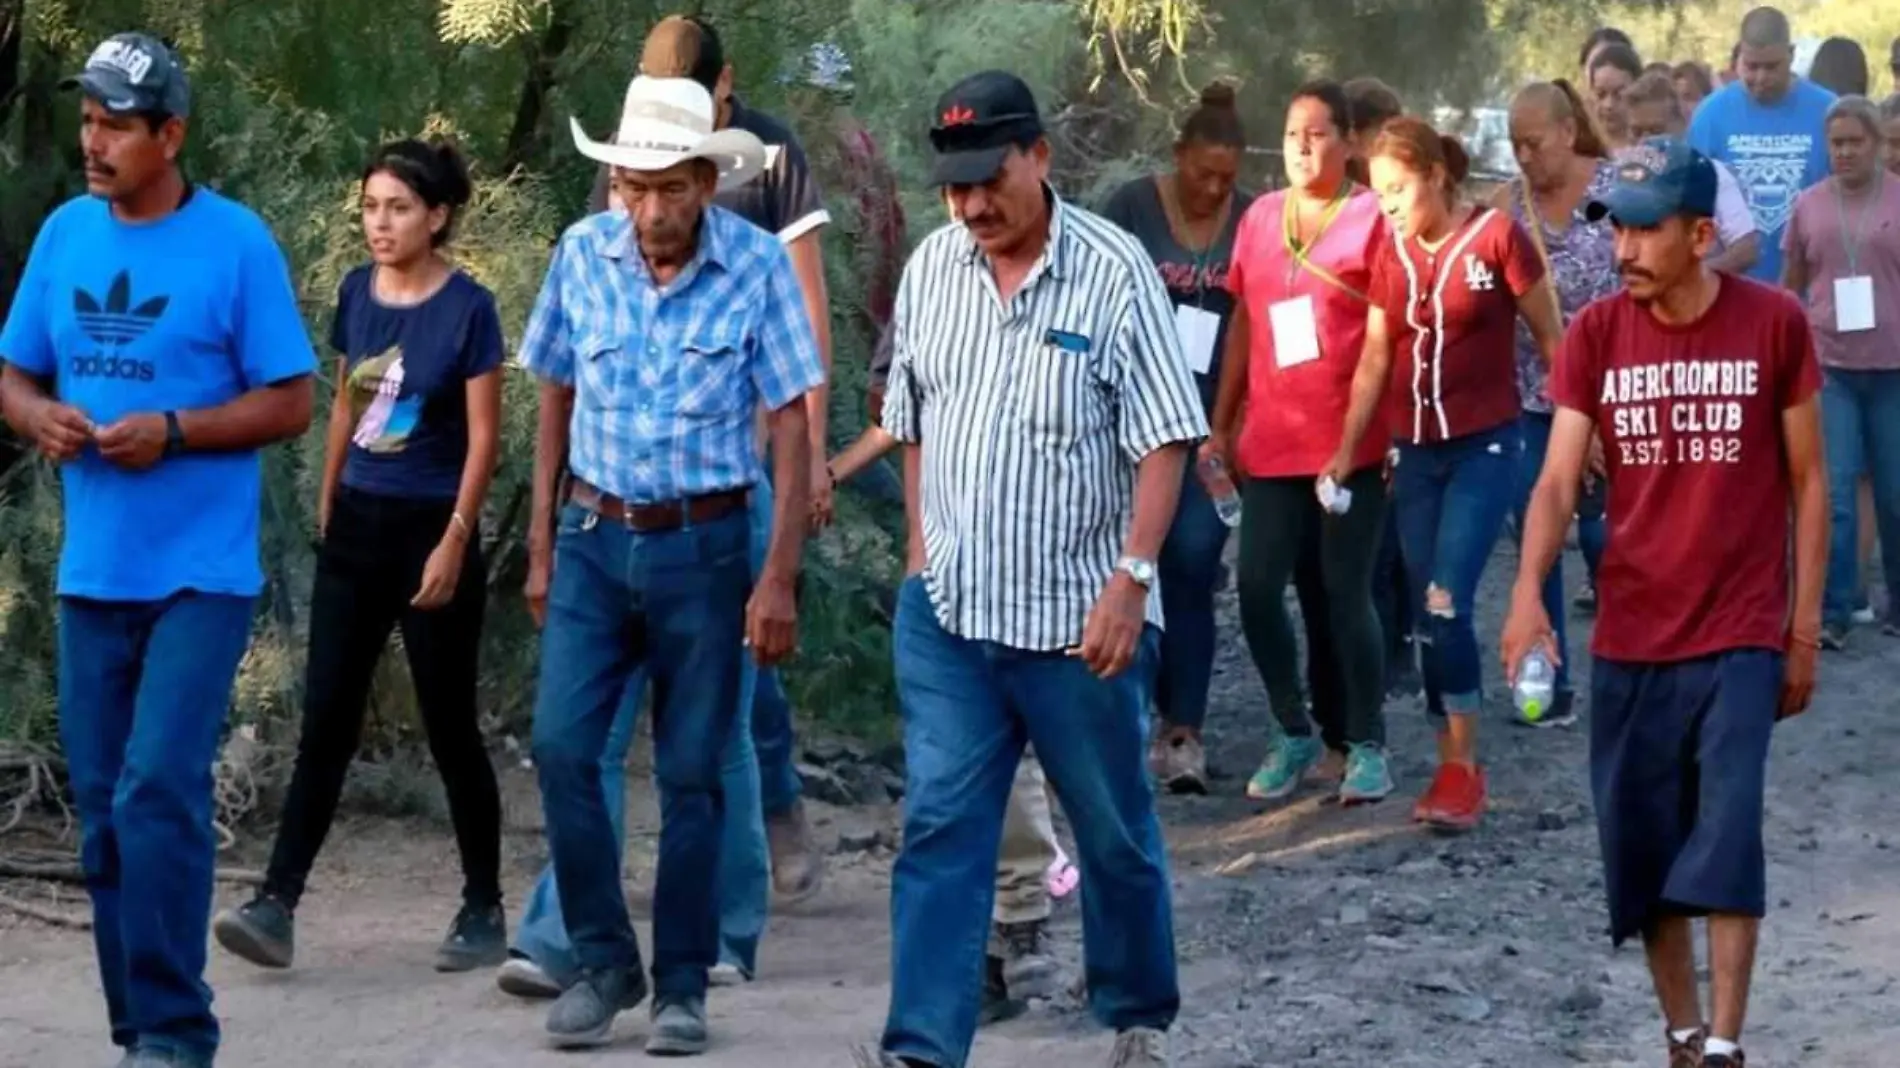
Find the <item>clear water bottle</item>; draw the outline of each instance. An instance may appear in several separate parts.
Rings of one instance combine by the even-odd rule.
[[[1197,465],[1199,477],[1210,498],[1221,521],[1230,528],[1238,527],[1241,521],[1242,505],[1237,489],[1221,458],[1216,455],[1209,455],[1202,458]]]
[[[1514,705],[1526,722],[1535,723],[1550,709],[1554,695],[1555,669],[1550,659],[1540,647],[1534,647],[1519,663],[1513,693]]]

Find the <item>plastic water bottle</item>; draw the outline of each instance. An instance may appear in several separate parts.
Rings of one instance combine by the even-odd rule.
[[[1201,459],[1197,465],[1200,479],[1210,498],[1221,521],[1230,528],[1237,528],[1241,522],[1242,504],[1236,487],[1219,455],[1210,455]]]
[[[1535,647],[1519,663],[1513,692],[1514,704],[1526,722],[1535,723],[1549,710],[1554,696],[1555,670],[1551,661],[1541,648]]]

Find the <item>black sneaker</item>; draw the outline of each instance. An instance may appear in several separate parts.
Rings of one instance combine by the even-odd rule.
[[[438,950],[434,969],[443,973],[463,972],[502,964],[508,957],[505,913],[500,905],[475,906],[465,904],[457,914],[447,935]]]
[[[213,921],[213,933],[219,944],[234,955],[261,967],[280,969],[291,967],[294,954],[294,917],[291,908],[275,897],[261,892],[240,908],[222,910]]]
[[[977,1025],[981,1027],[1015,1018],[1027,1011],[1028,1003],[1010,998],[1007,984],[1004,978],[1004,960],[997,956],[986,956],[983,988]]]
[[[1732,1054],[1705,1054],[1701,1063],[1703,1068],[1745,1068],[1745,1058],[1742,1051],[1738,1049]]]
[[[1686,1039],[1680,1041],[1671,1033],[1665,1031],[1668,1053],[1668,1068],[1704,1068],[1703,1046],[1707,1036],[1706,1029],[1698,1029]]]
[[[1845,649],[1846,633],[1847,628],[1836,624],[1824,624],[1820,631],[1818,644],[1822,650],[1831,651],[1841,651]]]
[[[1598,598],[1594,584],[1586,584],[1580,590],[1573,600],[1572,605],[1579,613],[1588,615],[1596,612],[1598,608]]]

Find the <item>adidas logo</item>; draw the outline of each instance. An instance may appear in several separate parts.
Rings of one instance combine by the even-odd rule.
[[[133,307],[129,272],[122,271],[113,279],[103,302],[80,287],[75,287],[73,300],[76,320],[84,334],[106,350],[102,353],[73,356],[69,362],[68,372],[74,378],[103,378],[150,382],[156,377],[153,361],[134,359],[120,355],[120,349],[149,332],[168,306],[169,298],[164,296],[153,297]]]
[[[94,341],[112,348],[122,347],[149,332],[168,306],[169,298],[165,296],[152,297],[135,307],[131,307],[131,285],[128,271],[121,271],[113,280],[103,303],[82,288],[75,287],[74,298],[75,317],[84,333]]]

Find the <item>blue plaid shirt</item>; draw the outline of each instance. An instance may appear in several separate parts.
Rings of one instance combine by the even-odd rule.
[[[753,419],[759,404],[776,410],[825,382],[823,366],[791,261],[779,240],[722,208],[707,207],[695,257],[667,287],[655,284],[628,218],[619,212],[597,213],[571,226],[560,240],[526,328],[518,359],[537,378],[575,389],[568,465],[575,475],[608,494],[636,503],[660,502],[752,485],[764,477]]]

